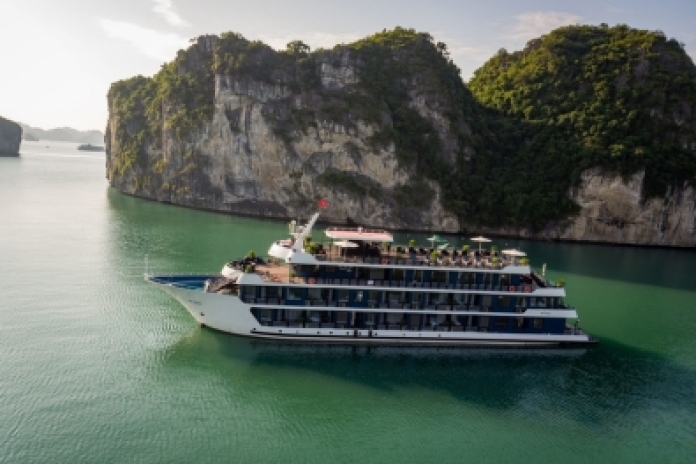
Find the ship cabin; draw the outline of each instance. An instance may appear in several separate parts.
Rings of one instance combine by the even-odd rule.
[[[253,275],[240,278],[239,297],[252,307],[252,313],[261,326],[283,327],[392,330],[409,331],[468,331],[510,333],[537,333],[564,334],[574,329],[566,326],[566,318],[576,318],[576,312],[564,304],[565,290],[552,285],[526,265],[517,263],[514,256],[501,256],[497,261],[495,254],[485,252],[459,253],[448,251],[433,254],[434,248],[426,250],[391,246],[392,238],[387,232],[365,229],[330,228],[325,233],[333,242],[313,247],[313,263],[296,264],[280,262],[257,266]]]

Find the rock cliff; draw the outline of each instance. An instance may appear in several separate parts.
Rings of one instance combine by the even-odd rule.
[[[0,156],[19,156],[19,150],[22,138],[22,129],[20,125],[14,122],[1,117],[0,118]]]
[[[358,95],[357,59],[348,50],[339,48],[317,57],[311,62],[314,87],[298,91],[293,87],[299,83],[280,65],[270,72],[272,79],[255,78],[247,73],[216,73],[211,96],[213,106],[209,119],[184,136],[173,121],[180,113],[183,104],[163,100],[161,120],[150,137],[133,152],[122,144],[142,135],[147,123],[140,116],[146,109],[138,108],[126,118],[117,107],[131,94],[133,82],[122,83],[128,94],[113,86],[110,95],[110,117],[106,132],[107,154],[107,176],[113,186],[126,193],[183,205],[227,212],[281,218],[306,216],[316,209],[316,200],[323,197],[331,205],[322,216],[323,220],[345,223],[348,218],[364,225],[387,226],[400,229],[457,231],[460,227],[456,216],[443,210],[441,186],[436,182],[416,175],[416,166],[401,164],[392,140],[378,140],[383,130],[393,128],[395,119],[382,101],[375,105],[367,96]],[[410,96],[401,103],[403,111],[437,128],[449,147],[461,143],[448,132],[443,112],[450,109],[445,102],[433,101],[434,105],[426,107],[423,102],[429,92],[420,81],[414,79],[404,84]],[[177,72],[185,75],[223,46],[218,37],[201,37],[177,64]],[[361,104],[374,106],[366,109],[346,100],[363,96]],[[451,151],[439,150],[443,163],[453,163],[445,158]],[[276,54],[263,48],[262,53]]]
[[[671,182],[665,195],[645,198],[645,169],[626,175],[613,174],[611,168],[587,167],[573,175],[558,167],[557,140],[544,140],[548,131],[494,113],[480,105],[463,84],[442,43],[434,44],[429,35],[397,29],[345,46],[310,53],[302,42],[293,42],[281,53],[235,34],[202,37],[152,78],[137,77],[113,84],[109,92],[109,118],[106,131],[107,176],[112,186],[126,193],[160,201],[230,213],[282,218],[308,217],[321,197],[331,204],[322,219],[341,224],[350,219],[365,226],[470,233],[474,231],[537,238],[683,246],[696,246],[694,192],[689,181]]]

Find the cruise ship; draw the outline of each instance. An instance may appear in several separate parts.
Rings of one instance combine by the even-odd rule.
[[[565,286],[549,282],[529,266],[525,253],[514,249],[497,251],[495,247],[485,250],[480,244],[491,241],[483,237],[473,238],[479,248],[454,250],[434,236],[427,248],[394,245],[392,234],[385,230],[363,228],[331,227],[325,230],[326,241],[313,242],[310,235],[320,213],[315,213],[304,227],[291,221],[289,238],[272,242],[266,260],[250,252],[247,257],[225,264],[219,275],[144,275],[147,281],[160,287],[180,302],[201,325],[240,336],[286,341],[295,340],[330,343],[402,345],[572,346],[592,344],[597,340],[579,328],[577,310],[564,304]]]

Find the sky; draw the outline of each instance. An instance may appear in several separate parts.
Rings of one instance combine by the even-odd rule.
[[[683,43],[692,58],[696,56],[696,0],[427,0],[353,0],[340,2],[331,0],[118,0],[0,0],[0,116],[46,129],[67,126],[82,130],[105,128],[107,116],[106,94],[112,82],[140,74],[150,76],[175,57],[176,50],[187,47],[190,39],[201,35],[235,31],[252,40],[261,40],[276,48],[284,48],[287,42],[298,39],[315,48],[350,42],[382,30],[401,26],[431,33],[435,39],[446,43],[465,80],[501,47],[511,51],[522,49],[528,40],[567,24],[625,24],[637,28],[661,31]]]

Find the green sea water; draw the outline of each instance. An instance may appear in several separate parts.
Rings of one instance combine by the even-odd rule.
[[[601,340],[595,348],[570,350],[354,347],[261,343],[198,327],[182,306],[142,280],[146,252],[154,272],[219,271],[223,263],[252,249],[264,253],[271,241],[285,236],[285,224],[191,210],[123,196],[106,185],[103,154],[77,152],[74,144],[24,142],[20,159],[0,159],[0,462],[305,462],[578,462],[694,462],[696,454],[696,258],[694,251],[497,240],[499,246],[518,246],[529,253],[534,267],[547,263],[549,277],[566,279],[570,303],[577,307],[583,328]],[[425,244],[425,234],[412,237]],[[398,234],[404,242],[412,236]]]

